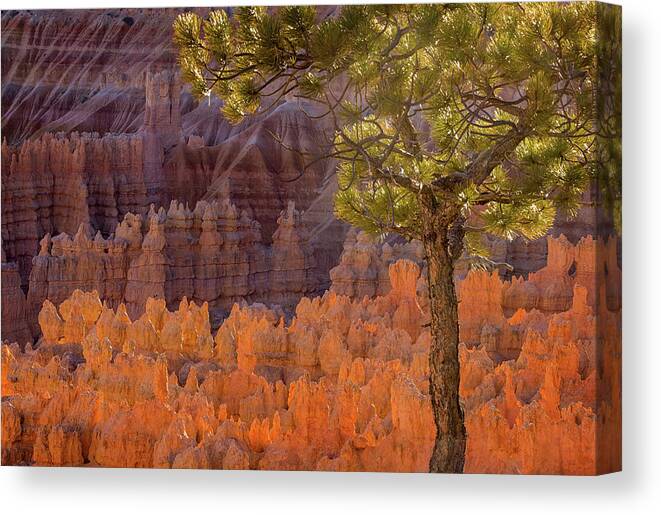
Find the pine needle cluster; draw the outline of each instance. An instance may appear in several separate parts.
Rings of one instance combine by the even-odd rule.
[[[173,31],[184,76],[197,96],[214,94],[223,100],[222,115],[235,124],[254,112],[272,109],[290,94],[301,100],[301,105],[316,105],[332,122],[332,150],[327,157],[336,159],[339,188],[334,206],[337,216],[377,236],[389,233],[422,239],[426,229],[424,204],[440,214],[434,223],[462,228],[465,248],[472,253],[483,253],[480,234],[487,233],[510,239],[520,236],[532,239],[545,235],[559,211],[570,216],[578,211],[583,194],[595,180],[604,186],[605,198],[615,211],[619,210],[621,101],[619,13],[590,2],[544,3],[384,5],[350,5],[324,18],[314,6],[293,6],[276,8],[246,7],[212,12],[204,19],[191,12],[178,16]]]

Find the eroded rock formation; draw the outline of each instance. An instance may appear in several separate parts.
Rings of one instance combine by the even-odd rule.
[[[32,323],[36,325],[36,316],[46,299],[59,305],[76,289],[95,291],[108,306],[115,308],[124,302],[131,317],[136,318],[141,314],[148,298],[163,298],[171,308],[185,297],[201,304],[207,302],[210,307],[228,311],[235,302],[257,300],[293,308],[302,296],[316,291],[315,263],[299,213],[292,201],[280,215],[271,246],[262,243],[259,224],[228,202],[198,202],[193,210],[173,200],[168,211],[151,209],[146,215],[127,214],[112,236],[106,239],[98,232],[93,236],[86,225],[81,223],[73,238],[64,233],[52,238],[48,233],[42,240],[39,255],[33,260],[28,297]]]
[[[151,203],[167,208],[173,200],[193,206],[200,200],[230,202],[259,222],[262,240],[269,245],[278,226],[277,219],[292,200],[301,212],[313,208],[303,222],[316,241],[313,252],[319,264],[314,281],[328,285],[328,270],[338,262],[346,227],[332,217],[332,196],[336,186],[330,161],[314,159],[324,150],[324,124],[308,116],[297,102],[286,101],[270,112],[257,115],[234,127],[218,116],[219,100],[210,98],[202,102],[195,101],[179,79],[170,28],[179,9],[140,10],[133,9],[113,11],[77,11],[3,12],[2,144],[2,239],[7,261],[17,263],[23,289],[27,288],[33,257],[38,254],[40,241],[46,234],[75,233],[82,222],[108,238],[127,213],[146,214]]]
[[[427,393],[429,335],[419,265],[403,258],[388,266],[388,293],[354,300],[332,291],[315,298],[302,298],[290,323],[280,313],[261,304],[237,304],[214,336],[211,331],[208,304],[197,305],[183,298],[176,310],[169,310],[163,299],[146,299],[144,314],[132,322],[123,303],[113,309],[102,304],[97,294],[77,291],[57,307],[46,300],[38,318],[43,336],[37,347],[2,346],[2,450],[4,463],[192,468],[426,471],[435,431]],[[610,309],[605,286],[592,297],[586,285],[588,270],[570,276],[572,295],[568,309],[548,313],[520,308],[508,319],[498,305],[509,285],[496,275],[472,271],[460,282],[462,342],[460,352],[462,371],[461,395],[465,406],[468,436],[466,472],[553,473],[589,474],[619,466],[617,445],[608,453],[598,452],[600,441],[616,441],[620,411],[619,382],[619,309]],[[576,255],[578,247],[558,246],[566,259],[550,260],[544,282],[549,284],[561,281],[570,270],[555,265]],[[484,299],[495,315],[488,318],[476,299]],[[281,215],[288,221],[294,216],[289,210]],[[159,247],[166,234],[153,239]],[[611,280],[620,270],[609,268]]]
[[[2,147],[2,212],[3,248],[11,261],[16,261],[23,275],[29,275],[32,258],[38,253],[40,241],[45,234],[68,233],[74,235],[81,224],[88,224],[107,234],[115,230],[118,219],[130,212],[142,212],[147,201],[143,169],[143,142],[140,137],[120,135],[77,134],[65,135],[61,134],[46,134],[39,139],[26,141],[18,150],[11,150],[5,142]]]
[[[341,295],[345,295],[354,298],[361,299],[365,296],[372,297],[378,295],[385,295],[391,287],[388,275],[388,266],[399,259],[407,259],[424,267],[424,250],[420,242],[415,241],[405,244],[393,244],[385,243],[381,244],[365,233],[352,227],[347,234],[339,264],[330,271],[331,285],[331,290]]]
[[[1,276],[1,325],[2,338],[6,340],[24,343],[32,340],[33,336],[29,323],[28,308],[26,298],[20,287],[20,278],[17,265],[14,263],[8,263],[4,261],[4,252],[2,253]]]

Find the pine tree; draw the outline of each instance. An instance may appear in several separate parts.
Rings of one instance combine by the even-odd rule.
[[[489,263],[484,244],[485,233],[509,239],[519,236],[534,239],[546,234],[559,211],[572,216],[591,180],[607,176],[613,185],[618,169],[619,87],[599,88],[601,80],[612,84],[618,73],[619,12],[588,3],[561,3],[409,5],[350,5],[322,19],[315,7],[297,6],[276,8],[246,7],[211,12],[205,20],[190,12],[177,17],[174,36],[184,77],[198,96],[214,94],[223,100],[222,114],[233,124],[253,113],[274,108],[288,95],[301,99],[301,105],[315,105],[332,125],[332,149],[326,156],[337,160],[338,192],[335,199],[336,216],[374,235],[396,234],[423,242],[427,260],[431,316],[430,393],[437,434],[429,469],[434,472],[463,472],[466,438],[463,413],[459,398],[458,321],[453,267],[462,256],[478,256],[482,263]],[[602,156],[600,141],[615,141]],[[618,182],[610,198],[620,198]],[[614,42],[604,45],[603,32]],[[612,101],[596,101],[607,93]]]

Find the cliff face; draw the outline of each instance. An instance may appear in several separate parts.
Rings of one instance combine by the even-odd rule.
[[[9,259],[17,262],[24,278],[29,274],[32,259],[38,252],[40,239],[46,234],[75,233],[81,224],[89,225],[107,234],[115,230],[118,219],[130,211],[142,212],[147,201],[143,167],[143,142],[140,137],[123,135],[61,134],[46,134],[38,139],[25,142],[18,150],[11,149],[5,142],[2,147],[2,211],[3,247]]]
[[[135,133],[143,124],[145,72],[153,67],[164,68],[176,63],[171,41],[171,25],[177,11],[171,9],[161,10],[126,9],[113,11],[90,10],[2,11],[2,130],[11,145],[46,132],[68,132]]]
[[[107,239],[128,213],[145,214],[151,205],[167,208],[173,200],[194,206],[199,200],[230,202],[260,224],[261,239],[270,245],[281,212],[294,200],[298,210],[305,211],[314,204],[315,215],[305,218],[306,230],[318,235],[321,261],[314,281],[328,284],[328,271],[340,254],[345,228],[332,218],[332,193],[335,189],[330,163],[322,160],[308,167],[301,155],[313,156],[322,151],[324,125],[306,115],[296,103],[285,102],[273,111],[232,127],[218,115],[219,100],[197,103],[179,81],[171,37],[171,24],[179,9],[152,10],[3,12],[3,55],[2,236],[7,261],[17,263],[23,289],[27,289],[32,262],[39,250],[39,241],[47,234],[75,234],[82,222]]]
[[[321,188],[325,172],[323,168],[304,174],[298,182],[281,182],[282,178],[298,172],[295,163],[281,162],[268,156],[278,155],[275,148],[250,147],[256,130],[265,139],[263,131],[272,130],[259,124],[219,147],[198,147],[196,138],[189,138],[189,143],[178,143],[166,159],[164,148],[179,137],[180,126],[154,122],[155,115],[147,110],[145,130],[134,135],[62,134],[47,134],[35,140],[29,140],[15,150],[4,143],[2,147],[3,193],[3,247],[9,260],[18,263],[24,285],[32,267],[32,259],[38,252],[40,240],[47,234],[75,234],[81,223],[106,236],[115,232],[119,222],[129,214],[145,214],[151,204],[158,206],[169,205],[172,198],[184,197],[196,202],[201,197],[222,202],[232,201],[239,209],[260,223],[260,238],[272,243],[281,211],[292,201],[302,208],[309,207],[318,195],[317,188]],[[225,168],[226,155],[237,153],[236,161]],[[154,79],[149,83],[159,90],[165,79]],[[338,238],[331,238],[328,244],[339,246]],[[325,208],[327,218],[331,217],[329,204]],[[309,147],[313,139],[307,138],[305,145]],[[203,187],[209,183],[214,182],[208,190]],[[268,117],[278,119],[278,112]],[[171,85],[165,82],[166,92]],[[257,160],[255,152],[261,153]]]
[[[388,293],[358,300],[332,292],[299,301],[294,318],[286,324],[281,314],[260,304],[236,306],[213,336],[207,302],[201,306],[183,299],[175,311],[168,310],[163,299],[147,298],[143,315],[132,322],[123,303],[114,309],[104,306],[96,293],[76,291],[57,308],[46,300],[38,318],[43,337],[38,348],[3,345],[2,353],[3,462],[54,465],[279,469],[413,471],[426,471],[435,431],[428,398],[428,335],[424,280],[416,263],[399,259],[388,267]],[[618,437],[607,433],[620,414],[617,340],[619,309],[607,302],[608,292],[589,290],[601,270],[615,277],[620,270],[600,264],[570,278],[571,302],[567,309],[548,312],[519,308],[509,319],[503,315],[502,300],[511,284],[485,272],[471,272],[458,284],[460,295],[462,393],[468,433],[466,472],[591,474],[620,463],[616,446],[598,463],[595,434],[605,439]],[[578,247],[559,245],[557,261],[564,262],[601,242],[582,241]],[[553,260],[548,263],[543,284],[550,285],[571,276]],[[159,249],[166,240],[152,217],[147,246]],[[597,353],[597,320],[608,327]],[[281,234],[296,215],[291,210],[282,214]]]

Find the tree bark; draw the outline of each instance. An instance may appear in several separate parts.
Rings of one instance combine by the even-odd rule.
[[[466,439],[463,408],[460,403],[459,394],[460,368],[458,350],[459,339],[458,306],[454,282],[454,265],[457,249],[456,236],[449,227],[448,223],[428,209],[423,209],[423,218],[422,222],[424,229],[423,241],[428,267],[428,282],[430,301],[431,327],[431,343],[429,359],[430,371],[430,382],[429,386],[432,408],[436,429],[436,437],[433,451],[430,461],[430,472],[449,473],[462,473],[464,466]]]

